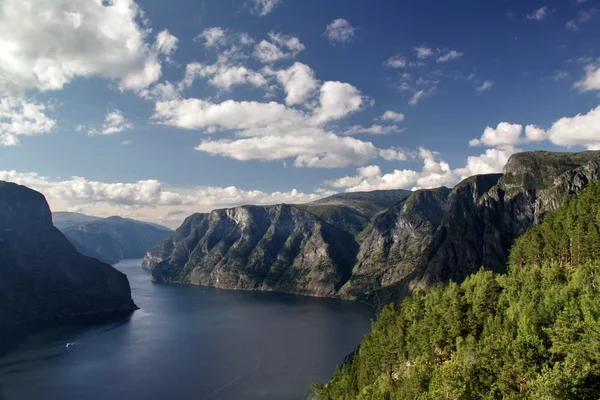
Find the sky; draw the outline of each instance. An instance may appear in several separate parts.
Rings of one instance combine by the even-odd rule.
[[[384,189],[415,189],[454,185],[463,178],[476,174],[501,172],[511,154],[528,150],[575,151],[600,149],[600,0],[419,0],[170,0],[1,0],[0,5],[0,180],[17,182],[44,193],[53,211],[75,211],[100,216],[121,215],[177,227],[188,214],[244,204],[304,203],[338,192]]]

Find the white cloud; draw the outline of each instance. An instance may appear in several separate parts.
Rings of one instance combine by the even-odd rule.
[[[42,90],[57,90],[79,77],[99,76],[118,81],[120,89],[141,90],[159,79],[162,72],[159,57],[160,52],[174,51],[175,38],[165,33],[159,35],[157,44],[148,44],[150,30],[138,24],[141,13],[138,5],[132,0],[107,1],[71,0],[4,0],[0,14],[0,91],[19,93],[31,88]]]
[[[395,55],[391,57],[383,64],[386,66],[392,68],[403,68],[407,66],[407,61],[406,57],[403,57],[399,55]]]
[[[218,104],[198,99],[175,99],[156,102],[153,119],[160,123],[187,129],[199,129],[209,133],[215,133],[219,131],[234,130],[236,135],[246,138],[238,139],[206,140],[196,147],[197,150],[242,160],[279,160],[295,156],[295,165],[299,167],[336,167],[362,163],[377,156],[377,149],[370,143],[347,137],[342,137],[323,129],[322,125],[332,120],[340,119],[359,110],[363,102],[360,92],[351,85],[339,82],[326,82],[322,85],[318,108],[308,113],[274,102],[265,103],[253,102],[239,102],[228,100]]]
[[[248,84],[257,87],[262,87],[267,85],[267,80],[261,73],[251,70],[243,66],[236,66],[220,63],[209,65],[202,64],[195,62],[187,64],[185,76],[181,83],[181,87],[190,87],[197,76],[208,78],[208,83],[217,88],[227,90],[234,86]]]
[[[420,101],[424,98],[429,96],[432,95],[436,88],[432,87],[433,88],[426,89],[422,89],[414,92],[414,93],[409,102],[410,105],[417,105],[419,101]]]
[[[379,156],[384,159],[388,161],[406,161],[415,158],[416,155],[403,149],[397,148],[391,148],[387,149],[379,149]]]
[[[480,94],[490,90],[495,84],[495,82],[487,80],[488,81],[484,81],[481,85],[476,88],[476,92],[480,93]]]
[[[254,53],[255,58],[264,63],[271,63],[282,60],[294,58],[297,54],[305,49],[305,47],[297,37],[271,32],[269,34],[270,41],[263,40],[255,46]]]
[[[333,120],[337,120],[356,112],[360,109],[363,104],[363,98],[359,90],[350,84],[335,81],[328,81],[323,84],[320,90],[320,106],[317,112],[316,118],[317,122],[322,123]]]
[[[455,172],[462,179],[475,175],[495,173],[501,173],[510,156],[516,152],[516,149],[507,148],[505,149],[488,149],[485,153],[478,156],[470,156],[467,160],[467,165],[463,168],[456,169]]]
[[[469,142],[470,146],[484,145],[490,147],[498,147],[504,150],[509,150],[520,144],[534,142],[539,142],[548,140],[556,145],[565,147],[580,146],[590,149],[600,149],[600,106],[584,114],[579,114],[573,117],[564,117],[553,123],[549,130],[545,130],[534,125],[527,125],[523,131],[523,125],[517,124],[510,124],[506,122],[501,123],[495,128],[487,127],[480,139],[474,139]]]
[[[125,130],[132,129],[134,126],[134,124],[125,118],[120,110],[116,109],[107,113],[105,117],[103,125],[101,130],[91,129],[87,132],[90,136],[99,135],[110,135],[114,134],[119,133]]]
[[[241,160],[281,160],[295,156],[295,167],[332,168],[342,167],[353,164],[362,164],[376,156],[377,151],[373,144],[348,137],[340,137],[332,133],[324,133],[315,129],[308,134],[277,136],[260,136],[235,140],[206,140],[196,147],[197,150]]]
[[[548,6],[544,6],[532,12],[532,13],[527,15],[527,18],[531,20],[541,21],[548,17],[549,15],[549,10]]]
[[[574,87],[578,89],[583,92],[587,91],[600,90],[600,63],[598,64],[590,64],[585,67],[586,74],[585,78],[575,83]]]
[[[417,58],[421,59],[425,59],[433,55],[433,49],[430,48],[425,46],[419,46],[414,48]]]
[[[579,114],[574,117],[564,117],[555,122],[547,132],[549,138],[554,144],[568,147],[576,145],[585,147],[590,150],[600,150],[600,106],[599,106],[585,114]]]
[[[260,16],[265,16],[271,12],[277,5],[281,3],[281,0],[253,0],[254,2],[255,12]]]
[[[315,77],[314,71],[308,66],[299,62],[295,62],[290,68],[276,71],[266,69],[267,74],[275,75],[277,79],[283,86],[286,93],[286,98],[285,100],[287,105],[294,105],[303,104],[307,99],[311,98],[318,88],[319,81]]]
[[[344,177],[334,180],[326,181],[325,185],[344,190],[348,192],[377,190],[398,189],[402,188],[407,189],[430,188],[442,186],[451,186],[456,182],[458,178],[454,171],[450,168],[449,164],[439,158],[439,154],[424,148],[419,148],[419,156],[423,161],[423,166],[420,172],[408,169],[400,170],[395,170],[391,173],[386,174],[382,174],[380,167],[376,166],[370,166],[357,169],[357,175]]]
[[[388,110],[379,118],[382,120],[400,122],[404,121],[405,117],[405,115],[394,111]]]
[[[27,136],[49,133],[56,127],[56,121],[46,115],[47,106],[43,104],[31,102],[24,99],[6,96],[0,98],[0,146],[15,146],[19,144],[18,136],[22,135]]]
[[[325,35],[331,43],[345,43],[350,41],[354,36],[357,28],[352,26],[348,20],[340,18],[332,21],[326,28]]]
[[[457,50],[450,50],[438,58],[437,61],[439,63],[443,63],[458,59],[464,55],[464,53],[456,51]]]
[[[381,135],[385,135],[393,133],[401,133],[404,129],[394,125],[383,126],[382,125],[375,124],[369,127],[364,127],[360,125],[356,125],[352,127],[344,132],[347,135],[364,134]]]
[[[177,47],[178,42],[178,38],[173,35],[166,29],[160,32],[159,32],[156,38],[155,46],[159,52],[167,56],[171,56],[175,51]]]
[[[80,177],[73,177],[65,180],[55,179],[33,173],[22,173],[14,171],[0,171],[0,179],[24,185],[41,192],[47,197],[53,211],[74,209],[94,215],[106,216],[119,215],[158,222],[169,221],[171,226],[175,226],[186,216],[194,212],[208,212],[216,208],[231,207],[246,204],[268,205],[285,203],[290,204],[306,203],[331,194],[331,191],[321,191],[317,193],[302,193],[295,189],[288,191],[265,192],[258,190],[244,190],[233,186],[223,187],[200,186],[193,188],[173,188],[166,190],[161,182],[154,180],[146,180],[133,183],[112,183],[93,181]]]
[[[474,139],[469,142],[469,146],[475,146],[484,145],[490,147],[502,147],[513,146],[522,142],[521,134],[523,130],[522,124],[510,124],[502,121],[496,128],[486,127],[480,139]]]
[[[220,27],[211,27],[207,28],[193,39],[194,42],[199,42],[203,41],[205,47],[210,48],[220,47],[226,45],[228,42],[228,31]]]

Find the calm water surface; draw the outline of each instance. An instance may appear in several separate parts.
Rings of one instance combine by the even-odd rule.
[[[129,276],[135,302],[141,309],[124,319],[95,325],[63,326],[30,336],[15,350],[0,359],[0,400],[42,399],[46,400],[95,399],[136,400],[161,399],[228,400],[305,399],[310,382],[327,380],[338,363],[357,346],[370,327],[371,309],[359,304],[271,293],[237,292],[190,286],[157,284],[150,282],[150,274],[140,268],[141,260],[127,260],[115,266]],[[65,344],[71,342],[75,345],[67,349]]]

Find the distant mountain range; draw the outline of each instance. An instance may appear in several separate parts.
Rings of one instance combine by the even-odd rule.
[[[136,309],[131,296],[129,283],[126,276],[109,265],[80,254],[58,229],[53,226],[50,210],[44,196],[28,188],[12,183],[0,181],[0,328],[19,323],[56,319],[66,317],[130,311]]]
[[[68,212],[56,212],[52,214],[53,224],[65,235],[82,254],[96,258],[106,263],[113,264],[123,259],[134,258],[142,258],[149,249],[174,233],[170,229],[160,225],[118,217],[103,218]]]
[[[339,194],[305,205],[244,206],[189,216],[172,236],[165,239],[147,253],[143,263],[158,281],[187,283],[231,289],[270,290],[318,296],[365,300],[376,303],[399,299],[416,290],[449,280],[460,281],[483,266],[496,271],[504,271],[512,243],[529,227],[540,222],[545,214],[558,208],[564,195],[576,194],[590,181],[600,179],[600,151],[577,153],[526,152],[512,156],[503,173],[469,177],[454,187],[413,191],[397,190]]]

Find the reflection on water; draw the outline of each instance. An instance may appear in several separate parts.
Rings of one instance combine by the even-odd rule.
[[[0,400],[41,399],[55,400],[85,399],[232,399],[256,400],[271,399],[305,399],[310,382],[326,380],[343,357],[354,349],[368,330],[372,313],[368,307],[352,303],[271,293],[225,291],[209,288],[151,283],[148,273],[140,269],[140,260],[129,260],[116,266],[129,277],[135,302],[141,309],[127,316],[104,321],[85,319],[47,328],[40,332],[27,335],[22,332],[0,333],[0,351],[14,350],[0,359]]]

